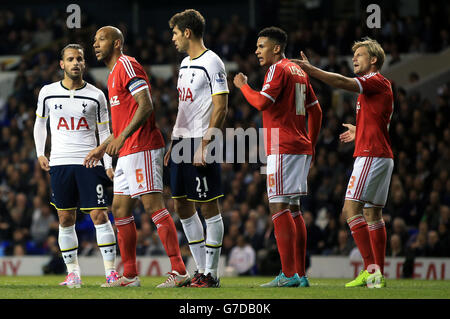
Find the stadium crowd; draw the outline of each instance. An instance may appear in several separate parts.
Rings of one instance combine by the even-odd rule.
[[[47,17],[38,17],[28,10],[21,16],[9,10],[0,11],[0,55],[22,55],[22,60],[15,69],[17,73],[12,94],[0,99],[0,255],[15,255],[58,254],[58,223],[55,209],[50,204],[49,175],[41,170],[36,159],[33,135],[37,97],[41,86],[62,79],[59,63],[59,52],[64,43],[76,42],[84,45],[88,67],[98,66],[91,49],[92,37],[98,26],[91,22],[81,30],[64,29],[65,17],[56,11]],[[414,92],[409,93],[394,84],[395,106],[390,128],[395,164],[388,201],[383,213],[388,233],[387,256],[415,256],[450,257],[450,96],[450,81],[436,88],[437,103],[433,103]],[[354,96],[348,94],[338,106],[332,102],[332,89],[313,79],[312,84],[324,112],[322,128],[316,150],[316,158],[308,176],[309,194],[302,198],[302,209],[308,233],[307,254],[348,256],[355,247],[346,222],[340,214],[352,164],[353,144],[340,144],[338,136],[343,130],[341,123],[355,123]],[[386,52],[392,56],[391,64],[400,60],[400,54],[415,52],[437,52],[449,46],[449,3],[442,10],[432,5],[418,17],[401,18],[394,13],[388,15],[381,29],[368,30],[359,26],[360,20],[343,20],[334,24],[327,20],[299,22],[289,33],[288,57],[295,57],[302,48],[316,65],[326,56],[324,69],[352,76],[351,68],[341,56],[348,55],[353,41],[367,35],[379,40]],[[261,163],[223,163],[222,170],[224,196],[221,201],[225,227],[222,254],[243,274],[272,274],[280,268],[271,261],[277,254],[272,222],[268,210],[265,175],[261,174]],[[176,68],[180,60],[171,42],[171,31],[159,32],[150,26],[140,36],[132,35],[121,22],[127,43],[125,53],[136,57],[146,67],[151,79],[153,100],[158,124],[168,142],[177,111]],[[260,88],[264,74],[253,54],[257,32],[234,15],[228,23],[212,18],[206,31],[205,44],[225,60],[237,63],[239,70],[248,75],[250,86]],[[261,115],[247,103],[231,83],[235,73],[229,71],[228,78],[230,91],[228,115],[224,127],[237,128],[262,127]],[[164,250],[150,217],[142,213],[143,207],[138,203],[134,210],[138,231],[137,255],[164,255]],[[79,255],[97,254],[94,227],[88,216],[78,213],[77,229],[80,243]],[[173,64],[174,76],[166,80],[153,73],[151,64]],[[190,252],[179,221],[174,213],[183,256],[189,256]],[[166,168],[164,197],[169,211],[174,212]],[[106,91],[105,86],[86,73],[85,80]],[[251,261],[244,267],[240,261],[246,258]],[[444,13],[445,19],[438,18]]]

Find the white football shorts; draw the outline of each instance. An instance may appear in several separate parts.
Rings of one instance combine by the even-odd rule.
[[[389,158],[369,157],[357,157],[355,160],[352,173],[347,187],[345,199],[361,202],[365,204],[364,208],[377,207],[384,207],[388,196],[390,183],[394,165],[393,159]]]
[[[307,179],[312,157],[311,155],[287,154],[272,154],[267,156],[267,167],[266,171],[267,177],[267,190],[268,198],[270,203],[288,203],[292,205],[299,205],[300,195],[307,195]]]
[[[113,188],[115,195],[128,195],[134,198],[147,193],[163,191],[163,166],[164,148],[159,149],[143,151],[123,156],[118,159],[115,171]]]

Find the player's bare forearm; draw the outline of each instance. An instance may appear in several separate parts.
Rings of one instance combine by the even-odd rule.
[[[114,138],[114,136],[115,135],[111,134],[99,145],[99,148],[106,149],[106,148],[111,142]]]
[[[144,124],[153,111],[153,106],[148,89],[144,89],[133,96],[135,100],[138,104],[138,107],[131,121],[127,127],[120,133],[125,139],[132,135],[132,134]]]
[[[210,122],[208,130],[203,138],[203,146],[206,146],[210,142],[215,129],[222,129],[223,125],[225,121],[228,110],[228,92],[223,94],[219,94],[212,96],[213,106]]]
[[[312,66],[309,75],[333,87],[359,93],[360,91],[359,87],[356,81],[352,78],[347,77],[337,73],[329,72],[320,69],[316,67]]]
[[[170,158],[173,145],[173,141],[171,139],[170,144],[168,150],[164,157],[164,166],[168,166],[168,165]]]
[[[309,60],[303,52],[300,52],[301,59],[291,59],[291,61],[297,64],[310,76],[316,78],[329,85],[333,87],[355,92],[360,92],[359,86],[353,78],[346,77],[342,75],[337,73],[329,72],[322,70],[310,64]]]
[[[105,153],[106,148],[101,146],[104,144],[102,144],[97,147],[89,152],[87,156],[86,156],[84,160],[83,165],[89,168],[96,166],[98,162],[102,159]]]
[[[308,116],[309,137],[313,145],[313,147],[315,147],[320,132],[322,121],[322,110],[319,103],[307,108]]]

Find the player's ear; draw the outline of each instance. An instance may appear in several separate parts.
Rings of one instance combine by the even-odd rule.
[[[377,61],[378,60],[376,56],[372,56],[371,58],[370,56],[370,64],[372,65],[376,65]]]
[[[188,28],[185,28],[184,32],[182,33],[184,33],[184,37],[189,38],[192,36],[192,30]]]
[[[281,45],[277,44],[275,44],[273,50],[274,54],[280,54],[281,52]]]
[[[64,69],[64,64],[63,60],[60,60],[60,67],[63,71]]]
[[[121,43],[119,39],[115,39],[117,40],[114,40],[114,46],[113,44],[114,48],[120,48],[121,47]]]

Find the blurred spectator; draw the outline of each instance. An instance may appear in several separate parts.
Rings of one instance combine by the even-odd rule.
[[[325,247],[324,237],[322,231],[319,227],[314,224],[314,218],[313,214],[309,211],[304,211],[303,216],[304,220],[307,231],[307,251],[312,255],[317,254],[321,254],[322,249]]]
[[[237,245],[231,249],[228,261],[228,266],[232,267],[236,270],[239,275],[251,275],[255,273],[252,270],[255,264],[255,251],[251,245],[250,246],[245,236],[239,235],[237,239]]]
[[[263,238],[262,234],[258,233],[256,228],[256,224],[255,220],[250,219],[246,221],[244,235],[246,239],[253,249],[256,251],[262,248],[263,246]]]
[[[392,235],[395,234],[397,234],[400,238],[402,243],[404,243],[408,240],[409,236],[409,234],[406,227],[406,224],[402,218],[398,217],[397,217],[393,220],[392,227]]]
[[[341,229],[340,229],[338,233],[338,243],[333,249],[333,255],[348,256],[349,256],[350,252],[352,251],[353,247],[352,241],[347,230]]]
[[[392,234],[390,238],[390,241],[386,252],[386,256],[395,257],[401,257],[405,255],[404,247],[402,241],[401,236],[398,234]]]
[[[428,227],[426,223],[422,221],[421,226],[422,226],[414,237],[411,238],[410,243],[407,248],[407,254],[416,257],[425,256],[426,252],[427,239],[428,235],[428,230],[427,232]]]
[[[442,245],[440,241],[439,240],[439,235],[437,231],[433,230],[428,233],[427,244],[425,250],[425,256],[430,257],[442,257],[443,253]]]
[[[333,254],[334,248],[339,245],[338,239],[340,230],[336,220],[335,218],[329,215],[328,216],[328,222],[323,232],[328,235],[325,238],[325,244],[323,253],[324,255]]]
[[[50,206],[46,203],[42,203],[42,199],[38,196],[36,196],[33,201],[34,211],[33,210],[32,221],[30,231],[31,238],[37,246],[42,246],[47,239],[51,231],[56,234],[58,233],[59,224],[56,218],[52,212]]]

